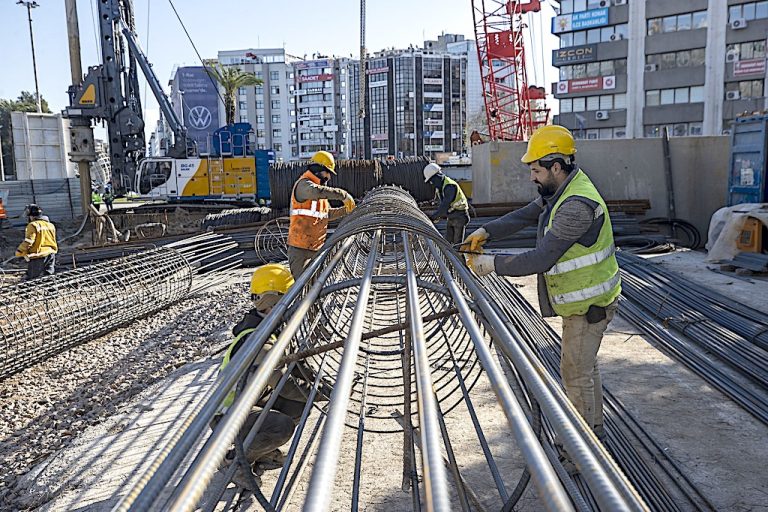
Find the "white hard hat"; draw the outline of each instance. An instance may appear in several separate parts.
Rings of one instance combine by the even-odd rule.
[[[424,178],[427,183],[432,177],[441,172],[441,168],[438,164],[434,163],[428,163],[423,170]]]

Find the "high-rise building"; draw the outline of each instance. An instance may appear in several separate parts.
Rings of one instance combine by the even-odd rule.
[[[295,125],[298,142],[298,157],[304,159],[309,158],[318,150],[328,151],[341,158],[349,158],[347,139],[347,118],[349,111],[348,85],[349,59],[343,58],[323,58],[307,61],[293,62],[295,90]]]
[[[237,65],[241,70],[253,73],[263,81],[262,85],[245,87],[241,87],[237,94],[236,122],[248,122],[254,127],[258,149],[273,149],[277,159],[290,160],[298,157],[297,133],[295,116],[294,73],[292,63],[298,59],[287,54],[283,48],[277,49],[255,49],[224,51],[218,52],[218,61],[223,65]]]
[[[559,15],[553,18],[552,32],[560,37],[559,49],[553,51],[553,64],[559,68],[560,80],[552,86],[560,108],[554,122],[572,129],[578,138],[658,137],[666,126],[672,136],[699,135],[719,135],[728,132],[733,119],[742,113],[762,110],[768,107],[766,100],[766,35],[768,31],[768,1],[720,0],[560,0]]]
[[[367,87],[366,116],[361,119],[356,114],[360,107],[359,91],[360,69],[359,62],[352,62],[349,71],[350,122],[349,126],[350,158],[371,158],[419,156],[436,157],[438,153],[466,153],[465,131],[467,120],[466,105],[467,83],[467,54],[458,51],[450,52],[447,47],[449,43],[461,42],[445,36],[440,42],[431,41],[436,49],[414,48],[378,52],[368,59],[366,74]],[[445,44],[445,51],[440,45]]]

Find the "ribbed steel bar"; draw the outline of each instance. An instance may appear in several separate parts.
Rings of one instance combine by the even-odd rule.
[[[332,497],[330,490],[335,479],[347,410],[355,372],[360,341],[363,333],[366,311],[369,306],[369,297],[371,289],[371,282],[378,253],[378,246],[381,233],[376,231],[364,274],[360,284],[359,297],[354,310],[352,320],[344,347],[343,356],[333,392],[331,396],[328,415],[321,440],[320,450],[317,456],[308,489],[304,509],[309,512],[320,512],[327,509]]]

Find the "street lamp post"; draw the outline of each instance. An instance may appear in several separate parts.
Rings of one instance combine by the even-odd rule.
[[[36,60],[33,35],[31,10],[39,6],[39,4],[35,1],[18,0],[16,4],[26,6],[28,13],[28,17],[30,36],[32,55],[33,69],[35,84],[37,113],[42,113],[41,99],[40,97],[38,80],[36,64]]]

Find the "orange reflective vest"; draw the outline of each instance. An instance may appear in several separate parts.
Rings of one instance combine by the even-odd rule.
[[[289,246],[316,251],[320,249],[326,240],[328,221],[330,206],[328,200],[324,199],[314,200],[309,200],[301,202],[297,201],[295,196],[296,184],[294,185],[291,195],[290,223],[287,242]],[[316,184],[320,184],[320,179],[311,172],[307,171],[297,180],[307,179]]]
[[[7,217],[6,209],[5,208],[2,199],[0,199],[0,219],[6,219]]]

